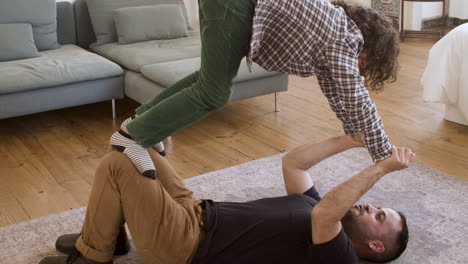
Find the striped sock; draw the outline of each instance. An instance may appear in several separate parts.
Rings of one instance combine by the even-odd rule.
[[[147,150],[142,147],[135,142],[130,136],[123,131],[119,130],[112,135],[110,139],[110,143],[117,151],[121,152],[127,156],[142,175],[148,177],[152,179],[156,179],[156,169],[152,160]]]
[[[163,141],[156,143],[153,147],[160,155],[165,156],[166,156],[165,147]],[[133,116],[123,121],[123,123],[121,125],[121,129],[122,129],[126,128],[127,124],[131,122],[135,117]]]

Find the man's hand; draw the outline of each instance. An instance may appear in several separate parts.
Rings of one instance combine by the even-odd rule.
[[[377,163],[376,165],[384,169],[386,174],[387,173],[405,169],[409,167],[410,163],[414,161],[416,154],[412,152],[410,148],[399,147],[393,146],[392,149],[392,156],[388,158]]]

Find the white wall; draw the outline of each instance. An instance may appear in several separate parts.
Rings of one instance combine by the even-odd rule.
[[[452,17],[463,19],[468,19],[468,1],[466,0],[450,0],[450,3],[449,16]]]
[[[430,18],[441,17],[442,15],[443,6],[442,2],[429,3],[417,2],[412,3],[407,1],[405,4],[405,21],[404,30],[421,30],[422,20]]]
[[[362,5],[369,7],[371,7],[371,0],[362,0]]]
[[[346,0],[344,1],[357,3],[364,6],[371,7],[371,4],[372,0]]]
[[[191,21],[191,25],[194,27],[198,27],[198,1],[194,0],[184,0],[185,4],[186,5],[190,21]]]

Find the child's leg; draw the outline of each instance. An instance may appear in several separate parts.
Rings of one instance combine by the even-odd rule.
[[[136,109],[135,111],[137,115],[140,115],[149,109],[163,100],[171,96],[176,93],[177,93],[181,90],[190,86],[198,80],[199,72],[200,71],[197,71],[193,73],[180,80],[171,86],[165,89],[158,95],[152,99],[147,102],[146,102]]]
[[[126,128],[132,139],[138,144],[133,144],[116,132],[111,139],[111,144],[117,146],[128,146],[124,151],[142,174],[156,177],[155,169],[145,148],[150,148],[175,132],[207,116],[210,112],[223,106],[228,102],[231,95],[232,80],[237,74],[241,59],[248,53],[250,42],[252,22],[255,6],[255,1],[200,0],[200,21],[202,46],[201,65],[199,73],[188,77],[160,97],[156,98],[150,102],[152,106],[141,113],[139,117],[127,124]],[[184,88],[185,84],[191,85]]]
[[[157,104],[146,110],[136,119],[127,125],[128,131],[138,144],[147,148],[162,140],[176,131],[189,125],[205,117],[208,113],[225,105],[229,100],[231,94],[232,80],[236,76],[241,60],[248,52],[250,42],[252,22],[255,5],[254,1],[200,0],[200,22],[202,46],[201,65],[198,80],[186,88],[182,89],[161,101],[157,99]]]
[[[135,110],[136,113],[134,117],[131,117],[127,119],[121,124],[121,128],[125,133],[129,134],[128,130],[127,130],[126,126],[141,114],[153,106],[157,104],[166,98],[178,92],[183,89],[188,87],[197,81],[199,73],[199,70],[193,73],[180,80],[171,86],[163,90],[160,94],[149,101],[143,104]],[[165,156],[166,154],[164,145],[162,141],[155,143],[152,147],[156,150],[162,155]]]

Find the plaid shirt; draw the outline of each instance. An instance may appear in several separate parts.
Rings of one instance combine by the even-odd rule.
[[[345,133],[349,135],[364,133],[365,137],[365,144],[375,162],[388,158],[392,152],[390,142],[383,129],[383,124],[374,104],[364,86],[364,79],[360,74],[358,63],[358,58],[364,43],[363,36],[354,22],[348,18],[344,10],[334,6],[326,0],[257,0],[255,15],[253,19],[253,31],[250,50],[247,59],[249,67],[253,61],[267,70],[287,73],[304,77],[316,74],[322,91],[327,98],[332,109],[343,123]]]

